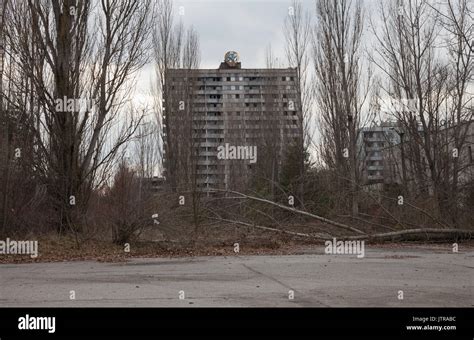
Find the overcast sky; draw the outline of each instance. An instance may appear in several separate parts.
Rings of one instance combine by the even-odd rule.
[[[265,49],[271,44],[274,53],[286,67],[286,62],[284,50],[285,42],[283,31],[284,20],[288,13],[288,9],[291,4],[291,0],[173,0],[176,15],[175,22],[182,20],[186,28],[193,26],[199,34],[200,41],[201,61],[200,68],[218,68],[226,52],[232,50],[239,52],[242,68],[265,68]],[[153,79],[153,66],[150,64],[143,69],[140,75],[137,90],[137,100],[146,98],[150,90],[150,84]],[[314,0],[302,0],[303,8],[314,11]],[[179,15],[181,5],[184,10],[184,15]]]
[[[276,51],[283,53],[284,43],[283,26],[291,1],[287,0],[178,0],[174,2],[176,7],[183,6],[184,10],[183,22],[187,26],[193,25],[198,31],[200,36],[202,59],[201,68],[217,68],[224,57],[225,52],[231,50],[239,51],[243,68],[258,68],[265,67],[265,49],[270,43]],[[302,0],[303,6],[313,9],[314,0]]]

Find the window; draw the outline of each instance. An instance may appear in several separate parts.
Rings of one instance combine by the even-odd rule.
[[[237,99],[240,98],[240,94],[235,94],[235,98]]]
[[[227,77],[226,79],[227,81],[231,81],[231,77]]]

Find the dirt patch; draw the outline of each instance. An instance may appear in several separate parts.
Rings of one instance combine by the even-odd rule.
[[[192,241],[140,241],[130,242],[129,252],[126,251],[126,247],[112,244],[106,241],[91,240],[77,244],[72,237],[46,237],[38,238],[38,258],[32,258],[28,255],[0,255],[0,263],[23,263],[46,262],[81,261],[118,262],[126,261],[131,258],[169,258],[180,257],[213,256],[258,255],[278,255],[291,254],[296,245],[292,240],[269,239],[268,236],[264,239],[257,237],[236,238],[225,241],[211,241],[199,238]],[[238,242],[238,253],[235,252],[236,248]]]
[[[21,263],[78,261],[122,262],[132,258],[171,258],[205,256],[267,255],[294,255],[304,253],[324,246],[324,241],[271,232],[262,231],[251,228],[240,228],[220,226],[216,226],[211,228],[207,228],[196,234],[184,233],[181,239],[166,239],[157,235],[149,234],[142,238],[130,243],[129,252],[122,246],[112,244],[108,238],[100,239],[94,239],[78,242],[71,236],[59,236],[55,234],[46,235],[39,237],[28,237],[29,240],[38,240],[38,258],[32,258],[27,255],[0,255],[0,263]],[[371,247],[375,247],[385,249],[420,248],[442,253],[451,250],[452,242],[437,243],[403,242],[401,243],[369,243]],[[318,225],[306,225],[304,229],[299,225],[286,227],[286,229],[300,232],[324,234],[324,230]],[[459,252],[474,250],[474,240],[459,242]],[[393,255],[386,258],[402,258],[401,255]],[[239,252],[235,252],[237,243]]]

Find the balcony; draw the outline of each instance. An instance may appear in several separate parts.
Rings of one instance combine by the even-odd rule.
[[[367,165],[367,170],[375,171],[379,170],[379,171],[384,169],[384,166],[382,165],[369,165],[368,167]]]
[[[224,117],[222,116],[195,116],[194,115],[193,120],[198,121],[223,121],[224,119]]]
[[[381,155],[373,156],[367,155],[366,158],[367,160],[374,161],[381,161],[383,160],[383,156]]]
[[[196,138],[224,138],[224,133],[215,133],[205,131],[205,129],[202,129],[197,132],[193,132],[193,137]],[[213,131],[215,132],[215,130],[211,130]]]
[[[217,151],[199,151],[197,154],[197,155],[201,161],[202,160],[206,159],[206,157],[210,157],[209,161],[215,161],[217,158]]]
[[[364,138],[363,138],[365,142],[384,142],[386,140],[384,136],[374,136],[370,137],[364,136]]]

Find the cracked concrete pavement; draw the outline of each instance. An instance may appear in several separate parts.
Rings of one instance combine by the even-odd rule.
[[[291,256],[241,256],[158,259],[134,259],[124,263],[71,262],[0,265],[0,307],[9,307],[297,307],[474,307],[474,253],[473,249],[454,253],[447,244],[445,247],[405,247],[393,249],[371,248],[366,250],[365,258],[347,255],[325,255],[323,248],[313,249]],[[294,300],[289,299],[289,290],[294,291]],[[403,290],[403,300],[398,300],[399,290]],[[70,299],[71,291],[75,291],[75,300]],[[180,291],[184,292],[184,299],[179,299]]]

